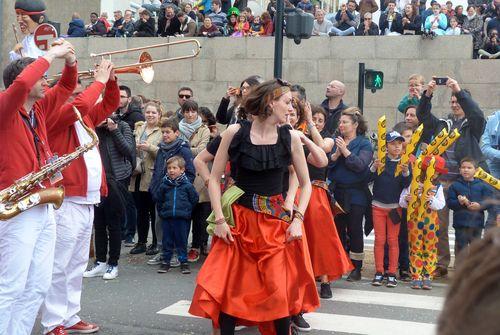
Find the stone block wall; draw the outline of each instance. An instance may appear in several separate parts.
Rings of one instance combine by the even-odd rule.
[[[424,40],[417,36],[381,37],[318,37],[303,41],[299,46],[285,39],[284,50],[283,77],[288,81],[301,84],[306,88],[309,99],[314,103],[319,103],[323,100],[326,86],[330,81],[336,79],[345,83],[347,87],[345,102],[349,105],[357,105],[358,62],[364,62],[367,68],[382,70],[384,74],[384,88],[374,94],[366,90],[364,112],[372,129],[376,127],[376,120],[384,113],[389,120],[389,125],[402,120],[402,115],[395,111],[401,98],[407,91],[407,78],[414,73],[422,73],[428,81],[432,75],[455,77],[463,87],[469,88],[487,115],[500,107],[500,67],[495,61],[472,60],[472,40],[470,36],[443,37],[432,40]],[[120,82],[131,87],[133,93],[161,99],[169,111],[177,109],[177,90],[182,86],[193,87],[195,98],[201,106],[207,106],[215,113],[220,100],[229,86],[237,86],[245,77],[257,74],[269,79],[273,77],[273,66],[274,38],[221,38],[205,39],[201,38],[202,50],[198,58],[155,65],[155,81],[149,85],[144,84],[137,75],[120,75]],[[93,37],[95,38],[72,39],[77,51],[80,69],[88,69],[96,61],[88,57],[91,53],[124,49],[178,40],[174,38],[140,38],[118,39]],[[173,57],[192,52],[192,44],[149,50],[153,58]],[[443,115],[449,112],[449,90],[439,86],[433,100],[434,110],[439,114]],[[137,62],[139,52],[117,55],[112,58],[117,66]]]

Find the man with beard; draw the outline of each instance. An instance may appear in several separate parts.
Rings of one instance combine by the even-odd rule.
[[[25,57],[37,58],[46,54],[36,46],[34,42],[34,33],[37,27],[42,23],[46,22],[47,18],[45,14],[46,6],[42,0],[16,0],[15,5],[16,19],[19,25],[21,32],[25,36],[21,43],[16,44],[13,50],[9,54],[10,61],[12,61]]]
[[[326,98],[321,105],[327,113],[327,117],[326,121],[325,126],[329,133],[334,134],[337,129],[339,119],[342,111],[348,107],[344,104],[342,99],[345,93],[345,85],[341,82],[337,80],[332,80],[328,85],[326,89]]]

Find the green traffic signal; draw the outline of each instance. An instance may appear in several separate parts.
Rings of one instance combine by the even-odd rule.
[[[384,75],[382,71],[369,70],[365,70],[365,88],[368,89],[376,90],[384,88],[383,87],[384,79]]]

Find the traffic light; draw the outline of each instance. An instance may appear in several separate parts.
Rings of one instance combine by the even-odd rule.
[[[365,71],[365,88],[367,89],[371,89],[372,91],[381,89],[383,88],[384,78],[384,73],[381,71],[371,70],[369,69]]]
[[[285,17],[286,27],[285,29],[286,37],[294,39],[295,44],[300,44],[301,39],[306,39],[310,38],[312,33],[313,27],[314,18],[312,14],[304,12],[303,10],[296,8],[288,10],[285,10]]]

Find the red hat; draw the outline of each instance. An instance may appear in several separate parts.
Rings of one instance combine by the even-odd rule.
[[[446,163],[445,159],[440,156],[425,156],[422,163],[422,168],[426,170],[429,166],[431,159],[434,158],[435,160],[435,165],[434,167],[436,172],[440,174],[446,174],[448,173],[448,169],[446,167]]]
[[[34,15],[41,14],[45,13],[46,7],[44,1],[40,0],[16,0],[15,5],[15,9],[16,13],[24,15]]]

